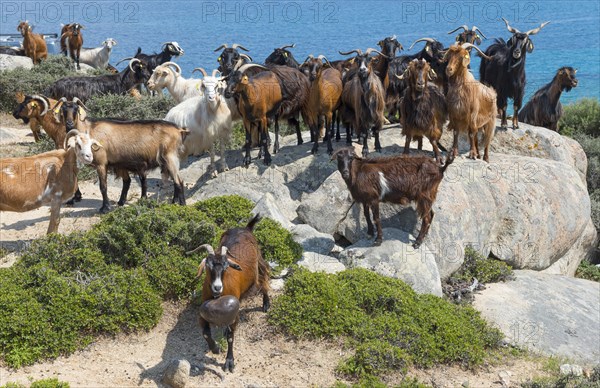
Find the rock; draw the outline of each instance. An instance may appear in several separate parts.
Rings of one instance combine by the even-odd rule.
[[[300,224],[296,225],[293,225],[290,230],[294,240],[302,246],[305,252],[307,251],[325,255],[329,254],[335,246],[335,240],[330,234],[322,233],[318,231],[309,225],[305,224]]]
[[[297,263],[299,265],[307,269],[312,272],[323,272],[327,273],[332,274],[345,270],[347,268],[339,260],[334,257],[315,252],[305,251],[302,256],[302,260]]]
[[[582,367],[578,365],[564,364],[560,366],[560,374],[563,375],[579,377],[583,375],[583,371]]]
[[[574,242],[572,247],[567,252],[567,253],[542,272],[552,274],[560,274],[570,276],[574,276],[581,261],[585,254],[589,250],[589,246],[593,246],[596,240],[597,232],[591,219],[590,219],[582,235]]]
[[[184,359],[179,360],[173,360],[168,366],[163,376],[162,382],[166,385],[173,388],[183,388],[186,386],[189,376],[191,367],[189,362]]]
[[[260,213],[261,216],[270,218],[278,222],[285,228],[289,230],[291,229],[293,224],[283,215],[271,193],[265,193],[261,199],[256,203],[256,205],[252,211],[252,214],[256,214]]]
[[[270,283],[271,289],[271,290],[276,291],[281,291],[284,289],[285,283],[284,279],[271,279]]]
[[[600,326],[600,284],[587,280],[548,274],[527,270],[516,270],[515,280],[504,283],[488,284],[486,289],[480,292],[476,297],[473,306],[480,311],[485,319],[498,326],[507,337],[509,342],[520,347],[527,348],[547,354],[571,359],[587,363],[596,363],[600,357],[600,334],[598,330]]]
[[[95,68],[87,64],[81,63],[80,64],[80,70],[77,70],[78,73],[82,73],[87,74],[96,70]],[[74,68],[76,68],[76,64],[73,64]]]
[[[33,62],[30,57],[7,55],[9,54],[0,54],[0,70],[13,70],[17,68],[32,69],[33,67]]]
[[[440,275],[432,252],[425,243],[418,250],[414,250],[408,241],[415,238],[402,230],[390,228],[383,228],[383,242],[381,246],[373,247],[373,239],[363,239],[341,252],[339,256],[341,262],[348,267],[360,267],[372,270],[384,276],[401,279],[411,286],[418,293],[427,293],[442,297],[442,292]]]
[[[503,387],[510,387],[510,378],[512,375],[512,373],[508,371],[502,371],[498,373],[499,380]]]

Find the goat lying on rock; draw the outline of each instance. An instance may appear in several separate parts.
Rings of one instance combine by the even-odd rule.
[[[382,242],[382,231],[379,208],[379,202],[388,202],[406,205],[411,201],[415,201],[417,205],[417,213],[422,219],[422,226],[413,247],[417,249],[422,243],[428,231],[434,215],[432,206],[437,194],[438,187],[443,178],[444,172],[453,161],[452,153],[447,159],[446,164],[442,167],[429,157],[425,156],[410,156],[404,155],[363,159],[356,154],[353,148],[344,148],[335,152],[332,157],[337,159],[338,168],[354,200],[363,204],[364,213],[368,227],[368,235],[373,237],[374,231],[370,216],[371,209],[377,229],[377,234],[374,245],[378,247]]]

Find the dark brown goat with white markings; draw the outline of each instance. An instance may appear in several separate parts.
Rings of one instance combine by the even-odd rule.
[[[64,32],[61,30],[61,48],[62,50],[63,40],[64,40],[65,55],[69,55],[72,60],[75,61],[78,71],[80,68],[80,64],[79,60],[82,46],[83,46],[83,36],[80,30],[84,29],[84,26],[78,23],[73,23],[63,27]]]
[[[372,210],[377,230],[377,234],[374,245],[381,245],[383,237],[380,216],[379,205],[382,201],[406,205],[411,201],[415,201],[417,205],[417,213],[422,219],[422,225],[413,247],[417,249],[422,243],[428,231],[434,215],[432,207],[437,194],[438,187],[443,178],[444,171],[454,161],[451,155],[443,167],[427,156],[414,156],[402,155],[386,157],[364,159],[359,157],[352,148],[345,148],[335,152],[331,159],[337,158],[338,168],[354,200],[362,204],[368,228],[368,235],[373,237],[374,231],[370,216]]]
[[[269,268],[262,255],[258,242],[252,232],[255,226],[261,219],[258,214],[249,221],[246,227],[227,230],[221,237],[217,254],[209,244],[202,245],[192,252],[202,248],[208,250],[208,257],[202,261],[198,271],[198,278],[206,267],[207,272],[202,289],[202,302],[228,295],[235,296],[238,300],[260,291],[263,296],[263,303],[262,308],[265,313],[270,307],[269,294]],[[227,327],[226,332],[228,347],[224,370],[233,372],[234,368],[233,346],[235,330],[239,320],[238,316],[234,322]],[[211,351],[216,354],[220,353],[220,349],[211,336],[210,323],[200,316],[200,325],[203,331],[203,335]],[[230,268],[236,271],[228,270]]]

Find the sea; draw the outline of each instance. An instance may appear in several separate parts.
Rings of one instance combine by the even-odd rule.
[[[119,44],[113,49],[111,64],[133,55],[139,46],[146,54],[160,51],[162,42],[175,41],[186,51],[183,56],[175,60],[182,68],[184,76],[190,76],[194,67],[203,67],[209,72],[218,66],[216,48],[224,44],[238,43],[248,49],[255,62],[260,63],[277,47],[295,43],[292,53],[300,63],[310,54],[324,54],[330,60],[343,58],[338,52],[355,49],[378,48],[377,41],[394,34],[404,47],[404,53],[412,54],[423,48],[422,42],[409,49],[414,40],[424,37],[436,38],[447,46],[453,43],[456,35],[447,33],[460,25],[477,26],[487,38],[480,47],[484,50],[496,38],[509,39],[510,34],[501,18],[506,18],[511,26],[523,31],[534,29],[547,20],[551,22],[532,38],[535,48],[527,57],[526,68],[527,75],[526,100],[537,90],[552,79],[558,68],[568,65],[578,69],[579,86],[561,96],[564,104],[586,97],[600,99],[600,4],[599,0],[571,1],[469,1],[448,1],[336,0],[281,1],[277,0],[241,1],[204,1],[182,0],[160,1],[77,1],[4,1],[0,2],[0,33],[15,33],[19,20],[27,20],[35,26],[35,33],[60,33],[61,23],[78,22],[84,25],[84,47],[97,47],[106,38],[114,38]],[[474,55],[471,66],[474,75],[478,78],[479,58]]]

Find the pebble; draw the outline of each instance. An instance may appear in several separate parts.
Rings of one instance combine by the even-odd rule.
[[[573,364],[574,365],[568,364],[564,364],[560,366],[560,371],[561,375],[570,375],[578,377],[583,375],[583,370],[581,366]]]

